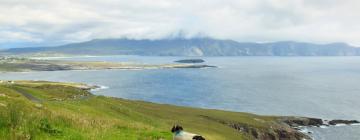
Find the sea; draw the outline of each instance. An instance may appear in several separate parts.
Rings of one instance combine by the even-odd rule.
[[[89,61],[126,62],[142,64],[173,64],[175,60],[188,59],[203,59],[207,65],[217,66],[217,68],[207,68],[165,69],[121,70],[87,70],[32,72],[12,72],[0,73],[0,80],[44,80],[64,82],[78,82],[101,86],[103,88],[93,91],[94,94],[136,100],[140,100],[158,103],[204,108],[253,113],[264,115],[303,116],[320,118],[329,120],[334,119],[360,120],[360,57],[172,57],[128,56],[119,55],[115,56],[91,56],[35,58],[39,59]],[[312,132],[311,136],[316,140],[360,140],[360,125],[351,126],[337,126],[322,128],[306,128]]]

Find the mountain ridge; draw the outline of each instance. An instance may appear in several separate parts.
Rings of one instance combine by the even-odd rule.
[[[156,56],[359,56],[360,54],[360,48],[359,48],[340,42],[324,44],[317,44],[305,42],[285,41],[261,43],[249,42],[239,42],[232,40],[224,40],[209,38],[176,38],[152,40],[148,39],[129,39],[123,38],[121,39],[96,39],[88,41],[68,44],[52,47],[38,47],[16,48],[7,49],[0,52],[3,54],[33,54],[46,53],[50,54],[54,53],[59,54],[82,55],[133,55]]]

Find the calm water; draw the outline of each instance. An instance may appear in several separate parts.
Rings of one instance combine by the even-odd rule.
[[[355,119],[360,120],[360,85],[360,57],[210,57],[205,59],[207,64],[219,66],[221,68],[197,69],[169,69],[147,70],[111,70],[89,71],[68,71],[46,72],[16,73],[0,73],[0,79],[19,79],[81,82],[106,86],[107,89],[95,91],[95,94],[162,103],[207,108],[212,108],[272,115],[293,115],[315,117],[327,119]],[[314,128],[310,130],[317,132],[313,135],[317,139],[339,139],[360,140],[360,126],[346,126],[323,129]],[[107,57],[93,57],[61,58],[66,59],[87,61],[91,60],[112,61],[128,61],[140,63],[169,63],[182,58],[172,57],[148,57],[126,56],[111,56]]]

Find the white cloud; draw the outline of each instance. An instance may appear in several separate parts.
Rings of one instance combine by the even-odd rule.
[[[0,37],[1,35],[0,42],[17,41],[21,40],[24,41],[41,42],[42,40],[41,38],[37,38],[32,35],[25,32],[6,31],[0,31]]]
[[[347,42],[360,46],[360,0],[290,0],[286,1],[282,0],[163,0],[64,0],[57,1],[41,0],[0,0],[0,43],[7,42],[42,42],[46,44],[55,44],[82,41],[97,38],[117,38],[121,37],[142,38],[148,38],[152,39],[164,37],[181,30],[186,32],[190,35],[195,35],[199,33],[206,34],[213,37],[225,39],[232,39],[240,41],[255,41],[260,42],[290,40],[322,43],[333,42]]]

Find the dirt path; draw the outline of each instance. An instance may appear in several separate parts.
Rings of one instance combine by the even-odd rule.
[[[33,102],[40,103],[43,101],[26,92],[25,90],[18,87],[14,87],[13,89],[18,92],[20,93],[28,99]]]

